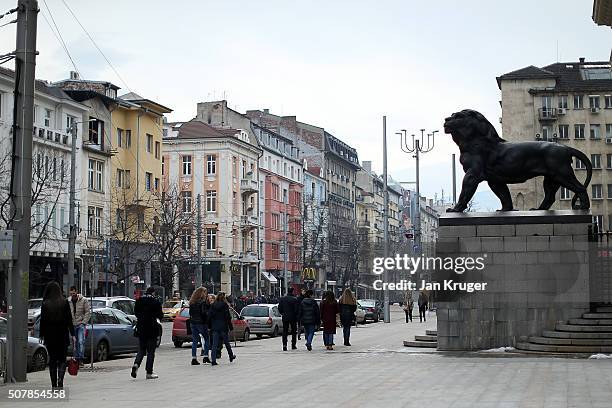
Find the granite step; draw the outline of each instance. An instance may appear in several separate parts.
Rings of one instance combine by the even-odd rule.
[[[437,348],[437,341],[404,341],[403,344],[407,347],[428,348]]]
[[[415,335],[415,340],[418,341],[437,341],[437,336],[427,335]]]
[[[577,318],[573,318],[568,320],[568,324],[573,325],[589,325],[608,326],[612,326],[612,319],[591,319]]]
[[[559,331],[572,332],[603,332],[612,333],[612,326],[608,325],[581,325],[561,324],[557,324],[555,329]]]
[[[599,312],[595,313],[584,313],[582,316],[583,319],[598,319],[596,320],[603,319],[612,319],[612,313],[602,313]]]
[[[612,346],[612,339],[586,339],[564,338],[543,337],[539,336],[529,336],[529,342],[532,343],[547,345],[565,345],[588,346]]]
[[[542,352],[563,353],[589,353],[593,354],[600,353],[612,353],[612,346],[595,346],[593,345],[589,346],[567,345],[550,345],[522,342],[517,343],[515,348],[521,350]]]
[[[433,336],[437,336],[437,330],[426,330],[426,335]]]
[[[596,309],[596,311],[599,313],[612,313],[612,306],[601,306]]]
[[[608,333],[602,332],[603,333],[593,332],[579,332],[557,331],[543,331],[542,335],[543,337],[554,338],[582,339],[612,339],[612,333]]]

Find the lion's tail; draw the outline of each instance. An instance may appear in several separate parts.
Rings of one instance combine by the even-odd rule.
[[[582,162],[586,166],[587,170],[587,176],[583,184],[585,188],[588,187],[592,177],[592,171],[593,169],[592,164],[588,157],[581,151],[569,146],[565,146],[570,149],[571,157],[575,157]],[[572,199],[572,208],[574,208],[577,198],[578,198],[575,193]]]

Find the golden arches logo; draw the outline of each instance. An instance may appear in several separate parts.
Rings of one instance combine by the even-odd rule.
[[[317,280],[317,270],[314,268],[304,268],[302,272],[302,279],[303,281],[312,280],[312,281]]]

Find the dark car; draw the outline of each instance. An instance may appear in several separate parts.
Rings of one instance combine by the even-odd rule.
[[[192,342],[192,337],[191,332],[187,328],[189,317],[189,307],[185,307],[177,314],[173,321],[172,332],[172,339],[174,346],[178,348],[182,347],[183,343]],[[234,309],[230,307],[230,312],[232,319],[232,325],[234,329],[229,334],[229,340],[249,341],[250,337],[250,328],[248,323],[238,315]]]
[[[365,320],[363,321],[371,320],[375,322],[382,320],[384,315],[382,302],[374,299],[362,299],[357,301],[359,308],[365,312]]]

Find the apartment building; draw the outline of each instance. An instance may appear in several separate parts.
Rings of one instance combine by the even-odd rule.
[[[163,139],[162,192],[177,190],[181,195],[185,211],[192,211],[199,195],[201,202],[201,252],[203,260],[203,283],[213,294],[221,290],[234,296],[257,291],[260,285],[258,236],[258,161],[262,153],[256,139],[245,130],[227,126],[215,127],[197,118],[185,123],[175,123],[166,127],[168,136]],[[184,229],[181,239],[181,248],[186,260],[195,258],[197,239],[196,225]],[[193,287],[190,280],[186,285]]]
[[[582,151],[589,157],[593,165],[593,176],[588,189],[594,222],[604,231],[612,230],[612,76],[611,61],[588,62],[582,57],[578,61],[557,63],[540,68],[531,66],[507,73],[497,78],[498,87],[501,91],[502,120],[502,138],[511,141],[540,140],[569,145]],[[524,210],[537,207],[543,198],[542,178],[538,177],[525,183],[509,186],[516,209]],[[557,195],[557,200],[551,209],[570,209],[573,193],[561,187]],[[579,179],[584,181],[586,171],[583,162],[575,161],[574,167]]]

